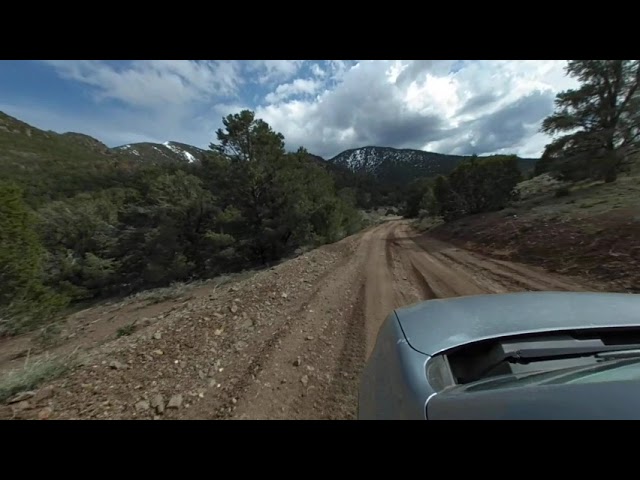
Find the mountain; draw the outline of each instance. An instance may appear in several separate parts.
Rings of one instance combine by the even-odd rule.
[[[347,150],[328,160],[332,164],[348,168],[352,172],[369,174],[385,184],[405,184],[416,178],[450,173],[459,163],[472,157],[468,156],[450,155],[411,149],[397,149],[389,147],[366,146],[361,148]],[[526,172],[532,169],[538,159],[524,158],[519,158],[520,169]]]
[[[0,112],[0,178],[17,182],[24,189],[27,200],[33,207],[49,200],[73,196],[79,193],[130,184],[131,175],[144,166],[189,166],[200,161],[207,151],[194,146],[178,142],[153,143],[145,142],[128,144],[112,148],[85,134],[73,132],[59,133],[41,130]],[[416,178],[448,173],[460,163],[471,157],[450,155],[408,149],[368,146],[362,148],[347,150],[329,160],[309,153],[309,161],[321,166],[333,177],[338,190],[349,189],[355,194],[359,206],[392,205],[402,201],[402,188]],[[520,159],[521,170],[527,171],[533,168],[536,159]]]
[[[140,160],[157,164],[168,163],[166,162],[191,163],[200,160],[206,151],[197,147],[177,142],[165,142],[161,144],[144,142],[140,143],[129,144],[116,147],[113,150],[127,154],[137,156]]]

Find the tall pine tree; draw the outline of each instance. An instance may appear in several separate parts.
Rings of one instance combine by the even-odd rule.
[[[549,134],[567,133],[557,138],[547,146],[543,158],[546,168],[559,171],[567,178],[591,177],[614,181],[618,173],[625,168],[630,154],[637,149],[640,138],[640,60],[573,60],[568,62],[567,73],[581,82],[580,88],[567,90],[558,94],[556,100],[556,111],[543,122],[542,131]]]
[[[43,251],[33,227],[33,216],[24,203],[21,190],[13,184],[0,183],[0,334],[15,333],[37,324],[45,323],[53,312],[63,304],[62,299],[51,294],[42,284],[42,259]]]

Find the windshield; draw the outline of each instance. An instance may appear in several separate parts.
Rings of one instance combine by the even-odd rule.
[[[469,391],[478,391],[517,387],[529,385],[593,383],[615,381],[636,380],[640,379],[640,358],[624,360],[611,360],[585,367],[576,367],[531,373],[523,375],[512,375],[497,377],[467,386],[464,390]]]

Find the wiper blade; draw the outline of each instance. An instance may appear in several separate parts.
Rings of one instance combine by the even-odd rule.
[[[525,364],[534,361],[554,360],[559,359],[609,354],[617,352],[621,352],[640,351],[640,344],[628,344],[626,345],[596,346],[585,346],[553,348],[539,348],[523,349],[507,353],[496,363],[500,363],[506,361]]]
[[[640,356],[640,344],[629,344],[625,345],[595,346],[560,347],[550,348],[532,348],[522,349],[506,353],[484,369],[479,378],[483,377],[505,362],[524,364],[540,361],[575,358],[590,356],[615,358]]]
[[[627,349],[619,351],[614,351],[601,352],[595,355],[600,358],[631,358],[640,356],[640,349]]]

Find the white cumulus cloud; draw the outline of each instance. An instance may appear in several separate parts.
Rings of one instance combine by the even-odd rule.
[[[330,158],[346,149],[370,145],[413,148],[456,154],[511,152],[528,156],[538,156],[549,139],[538,131],[542,120],[552,111],[555,93],[577,85],[574,80],[565,76],[565,61],[547,60],[417,60],[308,61],[294,60],[208,60],[202,61],[154,60],[119,63],[100,61],[46,61],[61,77],[82,87],[78,94],[95,100],[94,114],[50,111],[37,113],[35,107],[13,103],[14,111],[25,111],[48,129],[85,131],[110,144],[130,142],[137,138],[173,140],[205,147],[213,141],[223,116],[248,107],[284,135],[289,149],[306,146],[311,152]]]

